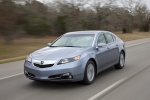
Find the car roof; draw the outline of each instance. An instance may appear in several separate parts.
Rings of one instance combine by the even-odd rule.
[[[100,30],[99,31],[97,30],[93,31],[81,31],[69,32],[65,34],[96,34],[105,32],[109,32],[110,31],[106,31]]]

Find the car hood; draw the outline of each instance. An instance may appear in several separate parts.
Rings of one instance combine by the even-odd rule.
[[[73,57],[81,54],[85,49],[86,48],[72,47],[46,47],[44,48],[43,48],[32,53],[31,55],[33,59],[38,59],[36,60],[40,59],[38,60],[43,59],[52,59],[56,60],[57,59],[61,59]]]

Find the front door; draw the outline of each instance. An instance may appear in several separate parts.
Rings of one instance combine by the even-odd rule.
[[[98,66],[98,72],[106,68],[107,66],[108,68],[108,61],[109,63],[108,58],[109,52],[108,51],[109,49],[106,43],[106,40],[103,34],[100,34],[97,39],[97,45],[96,58]],[[106,44],[104,45],[99,47],[98,45],[100,44]]]

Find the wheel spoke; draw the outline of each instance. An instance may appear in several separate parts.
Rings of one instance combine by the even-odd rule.
[[[94,67],[93,64],[89,64],[87,70],[87,77],[89,81],[93,81],[95,73],[94,71]]]
[[[124,64],[125,61],[124,60],[124,55],[122,53],[120,56],[120,64],[123,68]]]

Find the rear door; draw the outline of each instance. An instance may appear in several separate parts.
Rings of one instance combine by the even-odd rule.
[[[108,66],[112,66],[117,63],[118,63],[119,51],[118,45],[116,43],[112,34],[108,32],[104,33],[107,43],[108,51],[108,55],[107,60],[108,58]]]

